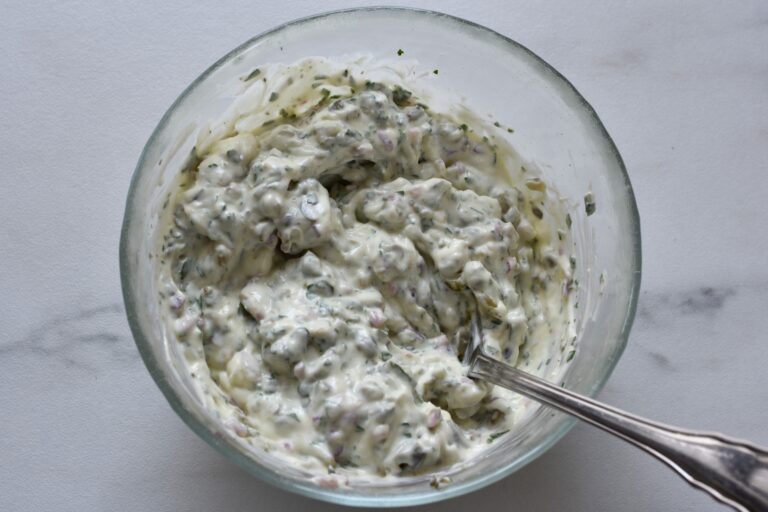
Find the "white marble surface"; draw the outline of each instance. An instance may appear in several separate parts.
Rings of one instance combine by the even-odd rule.
[[[124,318],[118,275],[117,248],[124,201],[135,160],[162,112],[185,86],[215,59],[258,32],[301,15],[358,4],[338,1],[278,3],[248,0],[216,7],[214,2],[103,2],[88,0],[30,2],[5,0],[0,18],[0,291],[0,510],[102,511],[107,510],[330,510],[334,508],[277,490],[247,475],[209,448],[175,416],[141,363]],[[722,431],[768,445],[768,223],[768,3],[762,0],[735,2],[557,2],[489,1],[476,8],[469,2],[443,0],[414,4],[459,15],[493,28],[527,45],[566,75],[596,108],[625,158],[634,185],[642,220],[644,273],[640,306],[629,346],[601,398],[658,420]],[[524,470],[480,492],[425,509],[452,511],[499,507],[504,510],[723,510],[706,496],[691,489],[646,455],[586,426],[577,426],[562,442]]]

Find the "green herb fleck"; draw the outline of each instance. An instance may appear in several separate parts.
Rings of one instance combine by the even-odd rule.
[[[497,121],[492,124],[496,127],[501,127],[501,124]]]
[[[358,432],[364,432],[365,430],[366,429],[358,424],[355,424],[355,431]]]
[[[189,260],[185,259],[182,263],[179,270],[179,280],[184,281],[188,273],[190,264]]]
[[[334,287],[326,280],[321,280],[323,279],[308,284],[307,289],[307,295],[314,295],[324,297],[328,297],[333,295],[335,291]]]
[[[593,193],[591,191],[584,195],[585,210],[588,217],[595,213],[596,209],[596,205]]]
[[[468,126],[464,123],[462,123],[459,127],[462,131],[467,132],[468,130]]]
[[[409,90],[404,89],[398,85],[393,88],[392,97],[395,104],[402,107],[406,104],[413,94]]]
[[[489,445],[495,441],[495,440],[509,432],[509,429],[494,433],[490,435],[489,436],[487,441]]]
[[[510,133],[514,133],[514,130],[511,128],[507,128],[507,132]]]
[[[294,120],[298,117],[297,116],[294,112],[283,108],[279,110],[279,115],[287,120]]]
[[[567,356],[566,361],[566,362],[570,362],[574,357],[576,352],[575,350],[571,350]]]
[[[413,397],[416,402],[419,403],[423,402],[422,398],[416,391],[415,387],[415,383],[409,374],[398,364],[390,360],[388,363],[395,371],[402,378],[410,385]]]
[[[410,376],[405,371],[401,366],[393,361],[390,361],[389,364],[395,371],[398,374],[411,384],[413,382]]]
[[[249,81],[254,78],[260,75],[261,71],[259,68],[255,68],[244,80],[245,82]]]
[[[566,222],[567,227],[570,229],[572,225],[572,220],[570,214],[566,214],[565,220]]]
[[[433,72],[433,74],[437,75],[439,74],[439,70],[437,69],[435,69],[431,72]]]
[[[397,55],[400,56],[401,56],[405,53],[404,50],[400,49],[397,50]]]
[[[451,478],[446,476],[441,476],[443,477],[433,477],[430,481],[430,486],[435,489],[439,489],[442,485],[446,485],[450,483],[451,483]]]
[[[273,102],[277,100],[279,96],[277,92],[272,92],[269,98],[269,102]]]
[[[240,163],[242,159],[242,155],[236,150],[235,149],[231,149],[226,152],[226,156],[231,162],[236,163]]]

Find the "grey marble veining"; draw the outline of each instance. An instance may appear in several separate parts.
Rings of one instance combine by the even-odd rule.
[[[101,306],[78,310],[70,315],[55,316],[42,322],[21,338],[0,343],[0,358],[9,361],[22,358],[33,358],[47,364],[59,364],[90,372],[107,371],[104,364],[135,364],[139,359],[139,355],[132,343],[131,335],[120,325],[125,315],[122,303],[112,303]]]
[[[0,24],[0,144],[3,166],[0,176],[0,406],[0,511],[202,510],[332,510],[336,508],[282,492],[250,477],[197,438],[170,409],[141,362],[125,319],[118,278],[117,247],[124,200],[133,166],[154,125],[179,92],[213,61],[254,34],[291,19],[323,10],[363,5],[357,1],[231,2],[104,3],[93,0],[32,3],[13,0],[4,4]],[[490,1],[479,4],[445,0],[408,3],[466,17],[516,39],[546,59],[571,80],[597,110],[625,159],[638,201],[643,230],[643,282],[638,310],[629,345],[600,398],[620,407],[672,424],[724,432],[768,445],[768,224],[766,220],[768,133],[768,3],[761,0],[738,2],[515,2]],[[478,493],[422,509],[447,511],[475,510],[479,498],[485,506],[543,511],[640,510],[713,511],[724,509],[640,452],[586,426],[577,426],[564,440],[520,472]]]

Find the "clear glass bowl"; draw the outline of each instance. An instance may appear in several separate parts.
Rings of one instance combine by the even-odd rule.
[[[189,86],[164,115],[141,154],[128,194],[120,251],[122,287],[129,323],[145,364],[170,403],[183,420],[208,443],[253,474],[289,491],[332,502],[360,506],[405,506],[436,501],[470,492],[507,476],[546,451],[570,429],[575,420],[541,407],[517,431],[482,456],[440,473],[452,478],[452,483],[436,490],[430,486],[430,475],[400,479],[393,484],[356,486],[349,490],[321,488],[304,479],[299,472],[268,457],[247,452],[208,415],[197,398],[172,343],[165,342],[157,305],[157,283],[151,254],[156,236],[158,215],[173,179],[191,153],[198,131],[212,119],[218,119],[232,102],[236,81],[260,65],[277,62],[290,63],[307,56],[335,57],[364,51],[378,58],[392,58],[400,48],[428,69],[440,69],[436,86],[465,97],[475,113],[491,115],[516,129],[507,137],[524,158],[535,162],[569,202],[577,248],[579,289],[579,349],[565,376],[564,386],[587,395],[595,395],[602,387],[624,349],[634,314],[639,289],[641,260],[639,219],[629,179],[618,151],[592,108],[566,79],[540,58],[513,40],[474,23],[440,13],[400,8],[372,8],[335,12],[294,21],[253,38],[218,61]],[[597,213],[587,217],[582,196],[591,189],[597,201]]]

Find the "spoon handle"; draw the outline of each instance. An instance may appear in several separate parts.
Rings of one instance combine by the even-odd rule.
[[[729,439],[721,435],[689,431],[667,426],[633,415],[562,388],[503,363],[481,352],[474,357],[468,375],[512,390],[577,417],[617,436],[644,450],[670,466],[692,485],[706,491],[716,499],[740,511],[768,511],[768,451],[745,442]]]

